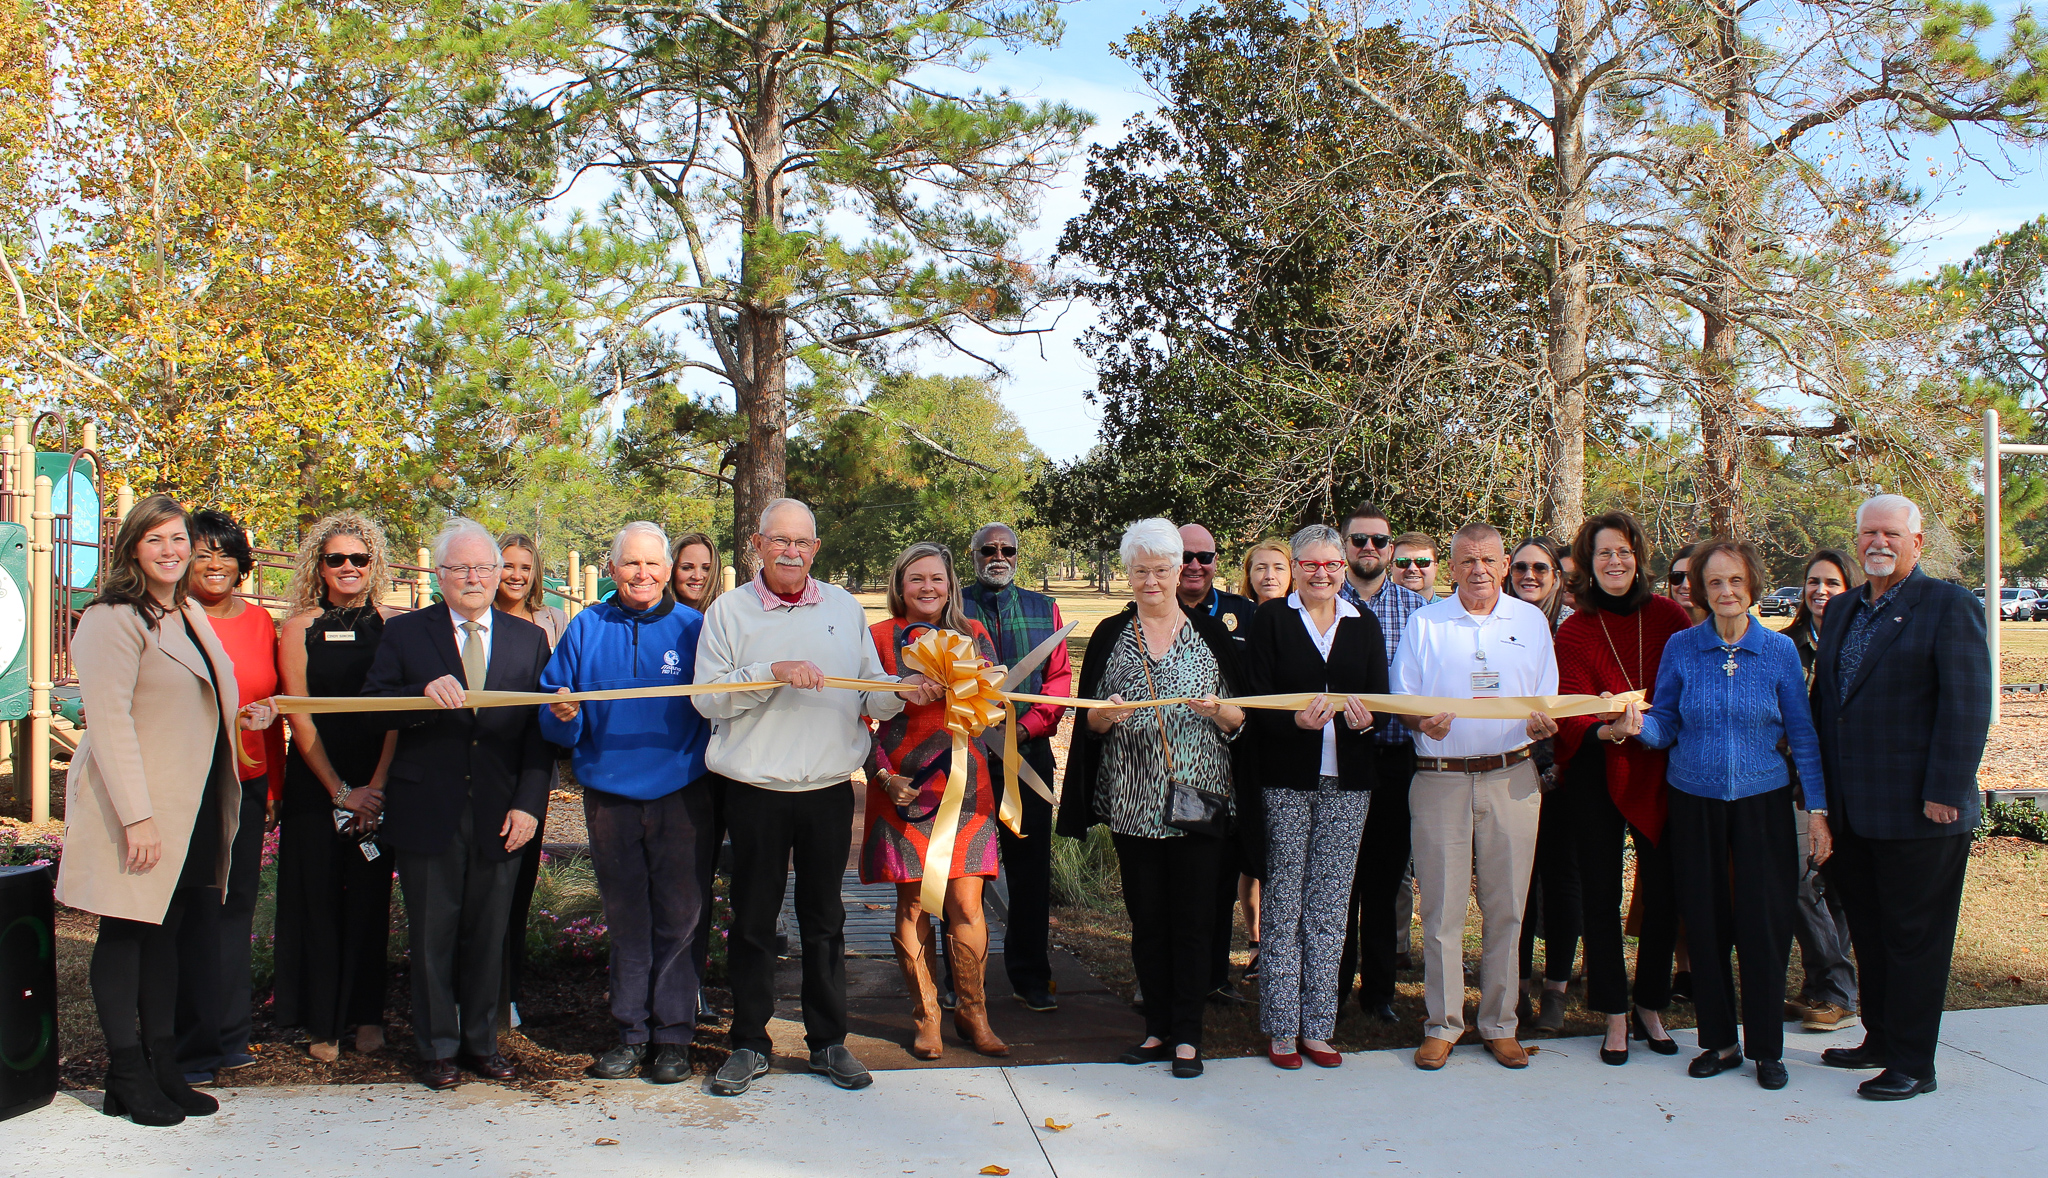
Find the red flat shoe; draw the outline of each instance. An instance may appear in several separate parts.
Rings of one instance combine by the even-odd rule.
[[[1299,1070],[1303,1065],[1301,1054],[1294,1052],[1275,1052],[1269,1041],[1268,1050],[1268,1059],[1275,1067],[1287,1070]]]
[[[1310,1048],[1305,1041],[1298,1041],[1300,1054],[1307,1057],[1309,1061],[1322,1068],[1336,1068],[1342,1066],[1342,1056],[1335,1051],[1325,1052]]]

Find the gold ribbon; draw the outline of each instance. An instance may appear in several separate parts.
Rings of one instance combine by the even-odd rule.
[[[949,777],[934,817],[921,871],[921,902],[924,912],[941,915],[966,789],[967,774],[972,765],[971,741],[996,721],[1006,721],[1004,788],[998,811],[999,818],[1021,837],[1021,803],[1017,790],[1015,726],[1018,720],[1000,687],[1006,668],[984,664],[971,638],[952,630],[929,630],[902,651],[901,665],[944,686],[945,725],[952,739]]]

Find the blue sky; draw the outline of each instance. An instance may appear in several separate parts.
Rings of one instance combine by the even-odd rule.
[[[1107,48],[1137,25],[1171,6],[1165,3],[1121,0],[1074,0],[1063,9],[1068,30],[1061,45],[1053,49],[1034,48],[1018,54],[995,53],[977,79],[985,86],[1007,86],[1019,94],[1071,103],[1096,115],[1091,142],[1115,142],[1128,119],[1153,105],[1135,73]],[[1036,445],[1056,460],[1084,453],[1097,437],[1098,417],[1085,395],[1094,385],[1093,368],[1074,342],[1093,319],[1092,310],[1083,304],[1069,308],[1043,338],[1019,341],[996,354],[1011,373],[1002,396]],[[1996,172],[1972,165],[1947,182],[1918,241],[1899,258],[1900,273],[1915,276],[1964,257],[1994,234],[2048,211],[2048,155],[2040,148],[1987,154],[1999,164]],[[1077,158],[1046,198],[1039,225],[1023,243],[1042,260],[1049,257],[1065,222],[1082,210],[1082,159]],[[929,354],[919,359],[926,370],[963,373],[981,370],[961,358]],[[1953,144],[1927,144],[1925,153],[1949,158]],[[1993,6],[2002,18],[2018,5],[2002,2]],[[1972,144],[1988,143],[1988,137],[1972,136]]]

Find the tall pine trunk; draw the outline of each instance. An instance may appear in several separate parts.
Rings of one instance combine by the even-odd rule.
[[[1703,296],[1703,352],[1698,380],[1702,451],[1699,469],[1699,496],[1712,535],[1739,537],[1745,525],[1742,483],[1742,410],[1738,380],[1738,333],[1735,315],[1747,245],[1748,195],[1752,188],[1750,173],[1749,74],[1742,50],[1739,16],[1730,8],[1719,8],[1714,14],[1714,43],[1722,89],[1723,138],[1718,147],[1726,174],[1710,189],[1706,246],[1714,263]]]
[[[741,303],[734,322],[738,370],[732,373],[736,408],[745,424],[745,437],[735,456],[734,501],[734,568],[744,580],[756,567],[748,542],[766,505],[786,493],[788,408],[787,393],[789,259],[785,253],[787,80],[777,50],[786,33],[780,22],[769,22],[754,44],[753,103],[743,116],[735,118],[735,135],[740,144],[747,192],[740,237]]]
[[[1591,272],[1588,245],[1589,172],[1581,91],[1586,70],[1584,0],[1562,0],[1558,9],[1557,53],[1553,58],[1553,147],[1559,188],[1556,196],[1554,262],[1547,295],[1546,372],[1549,386],[1542,391],[1548,417],[1542,440],[1543,482],[1538,521],[1539,531],[1569,538],[1584,516],[1587,351],[1591,320]]]

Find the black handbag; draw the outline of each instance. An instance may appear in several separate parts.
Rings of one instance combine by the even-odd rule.
[[[1162,819],[1166,826],[1188,833],[1221,838],[1229,832],[1229,795],[1175,781],[1176,771],[1164,723],[1163,708],[1154,707],[1154,711],[1168,773],[1168,791]],[[1140,632],[1141,664],[1146,675],[1148,692],[1154,700],[1160,698],[1152,680],[1149,667],[1149,652],[1142,649],[1144,636]]]

